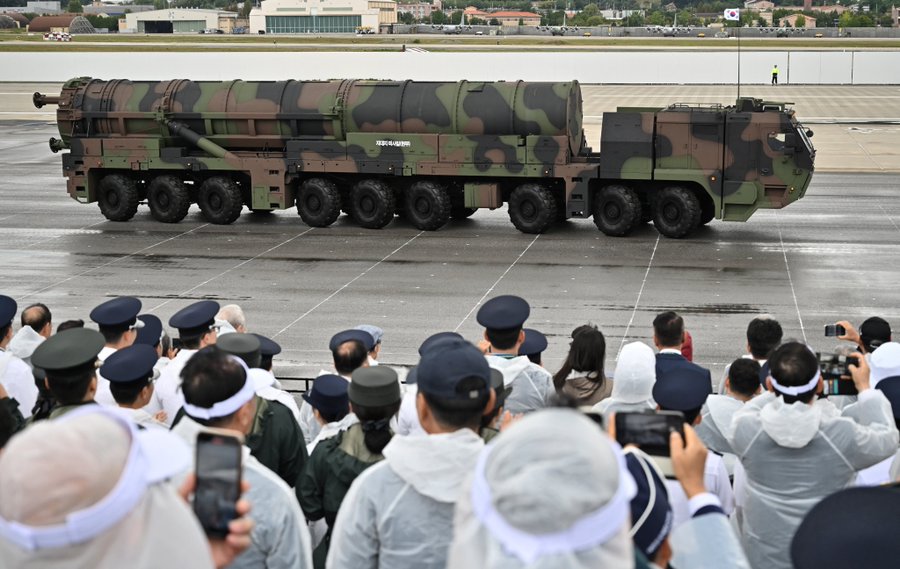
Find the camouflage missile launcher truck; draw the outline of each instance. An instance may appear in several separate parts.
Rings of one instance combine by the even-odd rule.
[[[60,138],[49,141],[52,151],[69,150],[62,157],[69,196],[84,203],[97,202],[106,219],[128,221],[145,200],[154,219],[171,224],[182,220],[194,202],[209,222],[226,225],[236,220],[245,205],[257,213],[296,206],[303,221],[313,227],[328,227],[344,211],[363,228],[383,228],[399,213],[420,230],[436,230],[454,218],[470,217],[478,208],[499,208],[506,202],[512,223],[525,233],[541,233],[557,220],[591,217],[605,235],[623,236],[650,220],[663,235],[680,239],[714,218],[743,222],[758,208],[781,208],[803,196],[812,175],[815,152],[806,132],[786,105],[745,98],[730,106],[673,105],[663,109],[627,108],[604,114],[599,153],[587,145],[582,126],[582,101],[579,83],[503,82],[404,82],[351,80],[255,82],[138,81],[79,78],[65,83],[59,96],[34,95],[34,105],[56,104]]]

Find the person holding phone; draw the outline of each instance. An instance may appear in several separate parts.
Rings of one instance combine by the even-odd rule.
[[[859,470],[873,465],[896,453],[900,439],[889,402],[881,392],[870,388],[869,366],[865,358],[856,356],[857,364],[849,366],[853,381],[859,392],[858,402],[840,411],[826,399],[816,397],[823,387],[817,358],[807,345],[796,342],[787,342],[775,350],[769,360],[770,375],[767,380],[767,392],[749,401],[735,416],[728,433],[723,433],[730,448],[723,450],[737,455],[746,473],[746,501],[743,518],[743,543],[754,569],[791,569],[789,550],[792,536],[806,513],[824,497],[851,484]]]
[[[213,345],[198,351],[186,364],[182,372],[185,415],[172,430],[195,451],[197,459],[198,480],[202,478],[199,466],[200,457],[197,453],[198,437],[202,434],[230,433],[243,439],[251,432],[256,414],[255,387],[246,364],[241,359],[228,354]],[[253,505],[253,517],[255,524],[252,535],[252,545],[236,559],[231,567],[235,569],[254,569],[260,567],[271,569],[312,569],[310,535],[293,491],[283,480],[253,457],[246,445],[240,445],[241,465],[240,477],[251,485],[246,497]]]

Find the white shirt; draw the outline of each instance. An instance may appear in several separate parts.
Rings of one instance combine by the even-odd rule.
[[[718,497],[722,508],[726,515],[730,515],[734,509],[734,497],[729,477],[721,456],[711,452],[707,456],[704,474],[704,482],[708,492]],[[687,497],[680,483],[676,480],[665,479],[666,485],[673,514],[673,530],[691,518],[691,514]]]
[[[97,390],[94,399],[98,404],[110,407],[117,407],[117,404],[111,392],[110,386],[110,382],[100,374],[98,369],[96,374],[97,380]],[[108,346],[104,346],[98,354],[97,357],[101,365],[110,356],[118,350]]]
[[[20,413],[26,418],[30,417],[38,396],[38,391],[31,368],[19,358],[0,348],[0,381],[8,393],[10,398],[16,399]]]
[[[180,374],[187,362],[198,350],[182,349],[163,370],[161,376],[156,382],[154,391],[156,400],[147,405],[144,410],[152,415],[161,410],[166,412],[166,424],[170,426],[178,412],[184,404],[184,397],[181,390],[181,379]]]

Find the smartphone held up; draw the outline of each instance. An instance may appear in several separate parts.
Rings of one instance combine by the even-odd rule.
[[[208,537],[223,538],[227,536],[229,522],[237,517],[236,505],[241,493],[242,451],[242,441],[238,436],[224,432],[202,432],[198,434],[196,450],[196,488],[194,494],[193,509]]]

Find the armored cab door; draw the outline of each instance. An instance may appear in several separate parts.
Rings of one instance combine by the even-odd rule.
[[[723,206],[726,211],[732,206],[751,205],[757,201],[757,192],[758,164],[760,148],[759,139],[752,118],[752,113],[745,112],[726,113],[725,134],[726,145],[724,153],[722,199]]]

